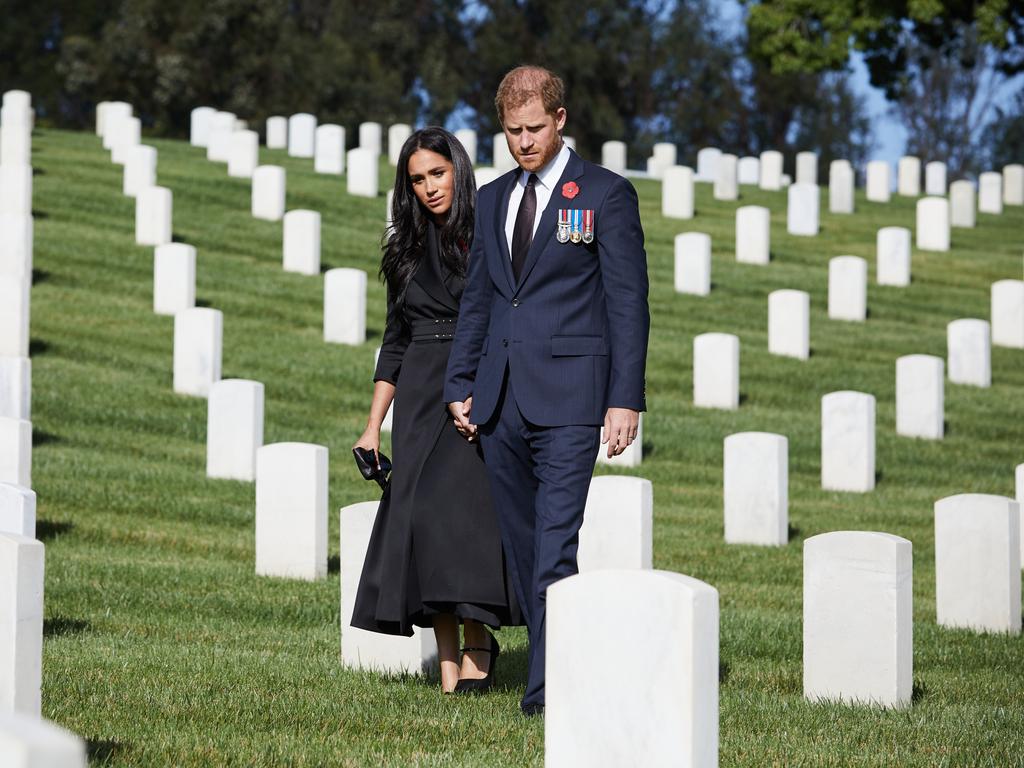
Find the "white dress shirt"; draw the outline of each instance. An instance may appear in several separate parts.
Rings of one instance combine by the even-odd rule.
[[[537,180],[534,186],[537,206],[534,219],[533,232],[535,236],[542,215],[566,167],[570,157],[570,148],[563,142],[561,149],[543,168],[536,172]],[[517,215],[530,172],[521,169],[519,177],[511,192],[505,227],[506,241],[509,253],[511,259],[511,248]]]

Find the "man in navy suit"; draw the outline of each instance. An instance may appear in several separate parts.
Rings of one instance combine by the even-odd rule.
[[[508,146],[519,167],[480,189],[477,200],[475,230],[456,334],[449,358],[444,396],[459,431],[471,440],[480,435],[513,583],[528,626],[530,642],[528,686],[520,707],[526,715],[543,713],[545,657],[545,596],[548,585],[576,573],[578,537],[599,442],[606,443],[608,457],[619,455],[636,437],[640,411],[645,409],[644,380],[649,321],[646,257],[635,189],[623,177],[583,160],[565,145],[560,134],[566,122],[563,81],[545,69],[530,66],[513,69],[500,83],[495,102]]]

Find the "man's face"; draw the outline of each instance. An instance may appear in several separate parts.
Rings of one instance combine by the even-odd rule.
[[[554,116],[546,112],[540,97],[536,97],[518,108],[505,110],[503,128],[509,150],[521,168],[529,172],[536,172],[546,165],[561,149],[562,142],[560,132],[566,123],[566,110],[560,107]]]

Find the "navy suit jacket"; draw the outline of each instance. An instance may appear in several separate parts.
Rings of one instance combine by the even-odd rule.
[[[538,225],[518,283],[514,280],[505,229],[510,193],[521,172],[518,168],[479,189],[475,214],[475,230],[455,337],[448,361],[444,399],[452,403],[473,396],[470,422],[484,425],[496,410],[507,365],[518,407],[527,421],[539,426],[602,425],[609,406],[645,411],[645,367],[649,328],[648,275],[636,191],[625,178],[582,159],[573,151],[563,174],[555,186]],[[558,209],[594,209],[595,240],[589,244],[559,243],[556,237]],[[580,192],[570,200],[563,195],[563,184],[574,180]]]

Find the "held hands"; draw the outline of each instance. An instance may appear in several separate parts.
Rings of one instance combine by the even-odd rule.
[[[477,434],[477,425],[470,423],[469,419],[471,414],[472,404],[472,395],[463,402],[456,401],[448,404],[448,408],[453,417],[454,425],[458,432],[470,442],[474,440]]]
[[[610,459],[622,453],[636,438],[638,432],[639,412],[635,410],[625,408],[611,407],[606,412],[603,429],[602,444],[608,444],[607,457]]]
[[[365,450],[373,450],[378,462],[377,468],[380,469],[379,460],[380,435],[379,430],[372,427],[367,427],[363,434],[352,447],[354,448],[361,448]]]

